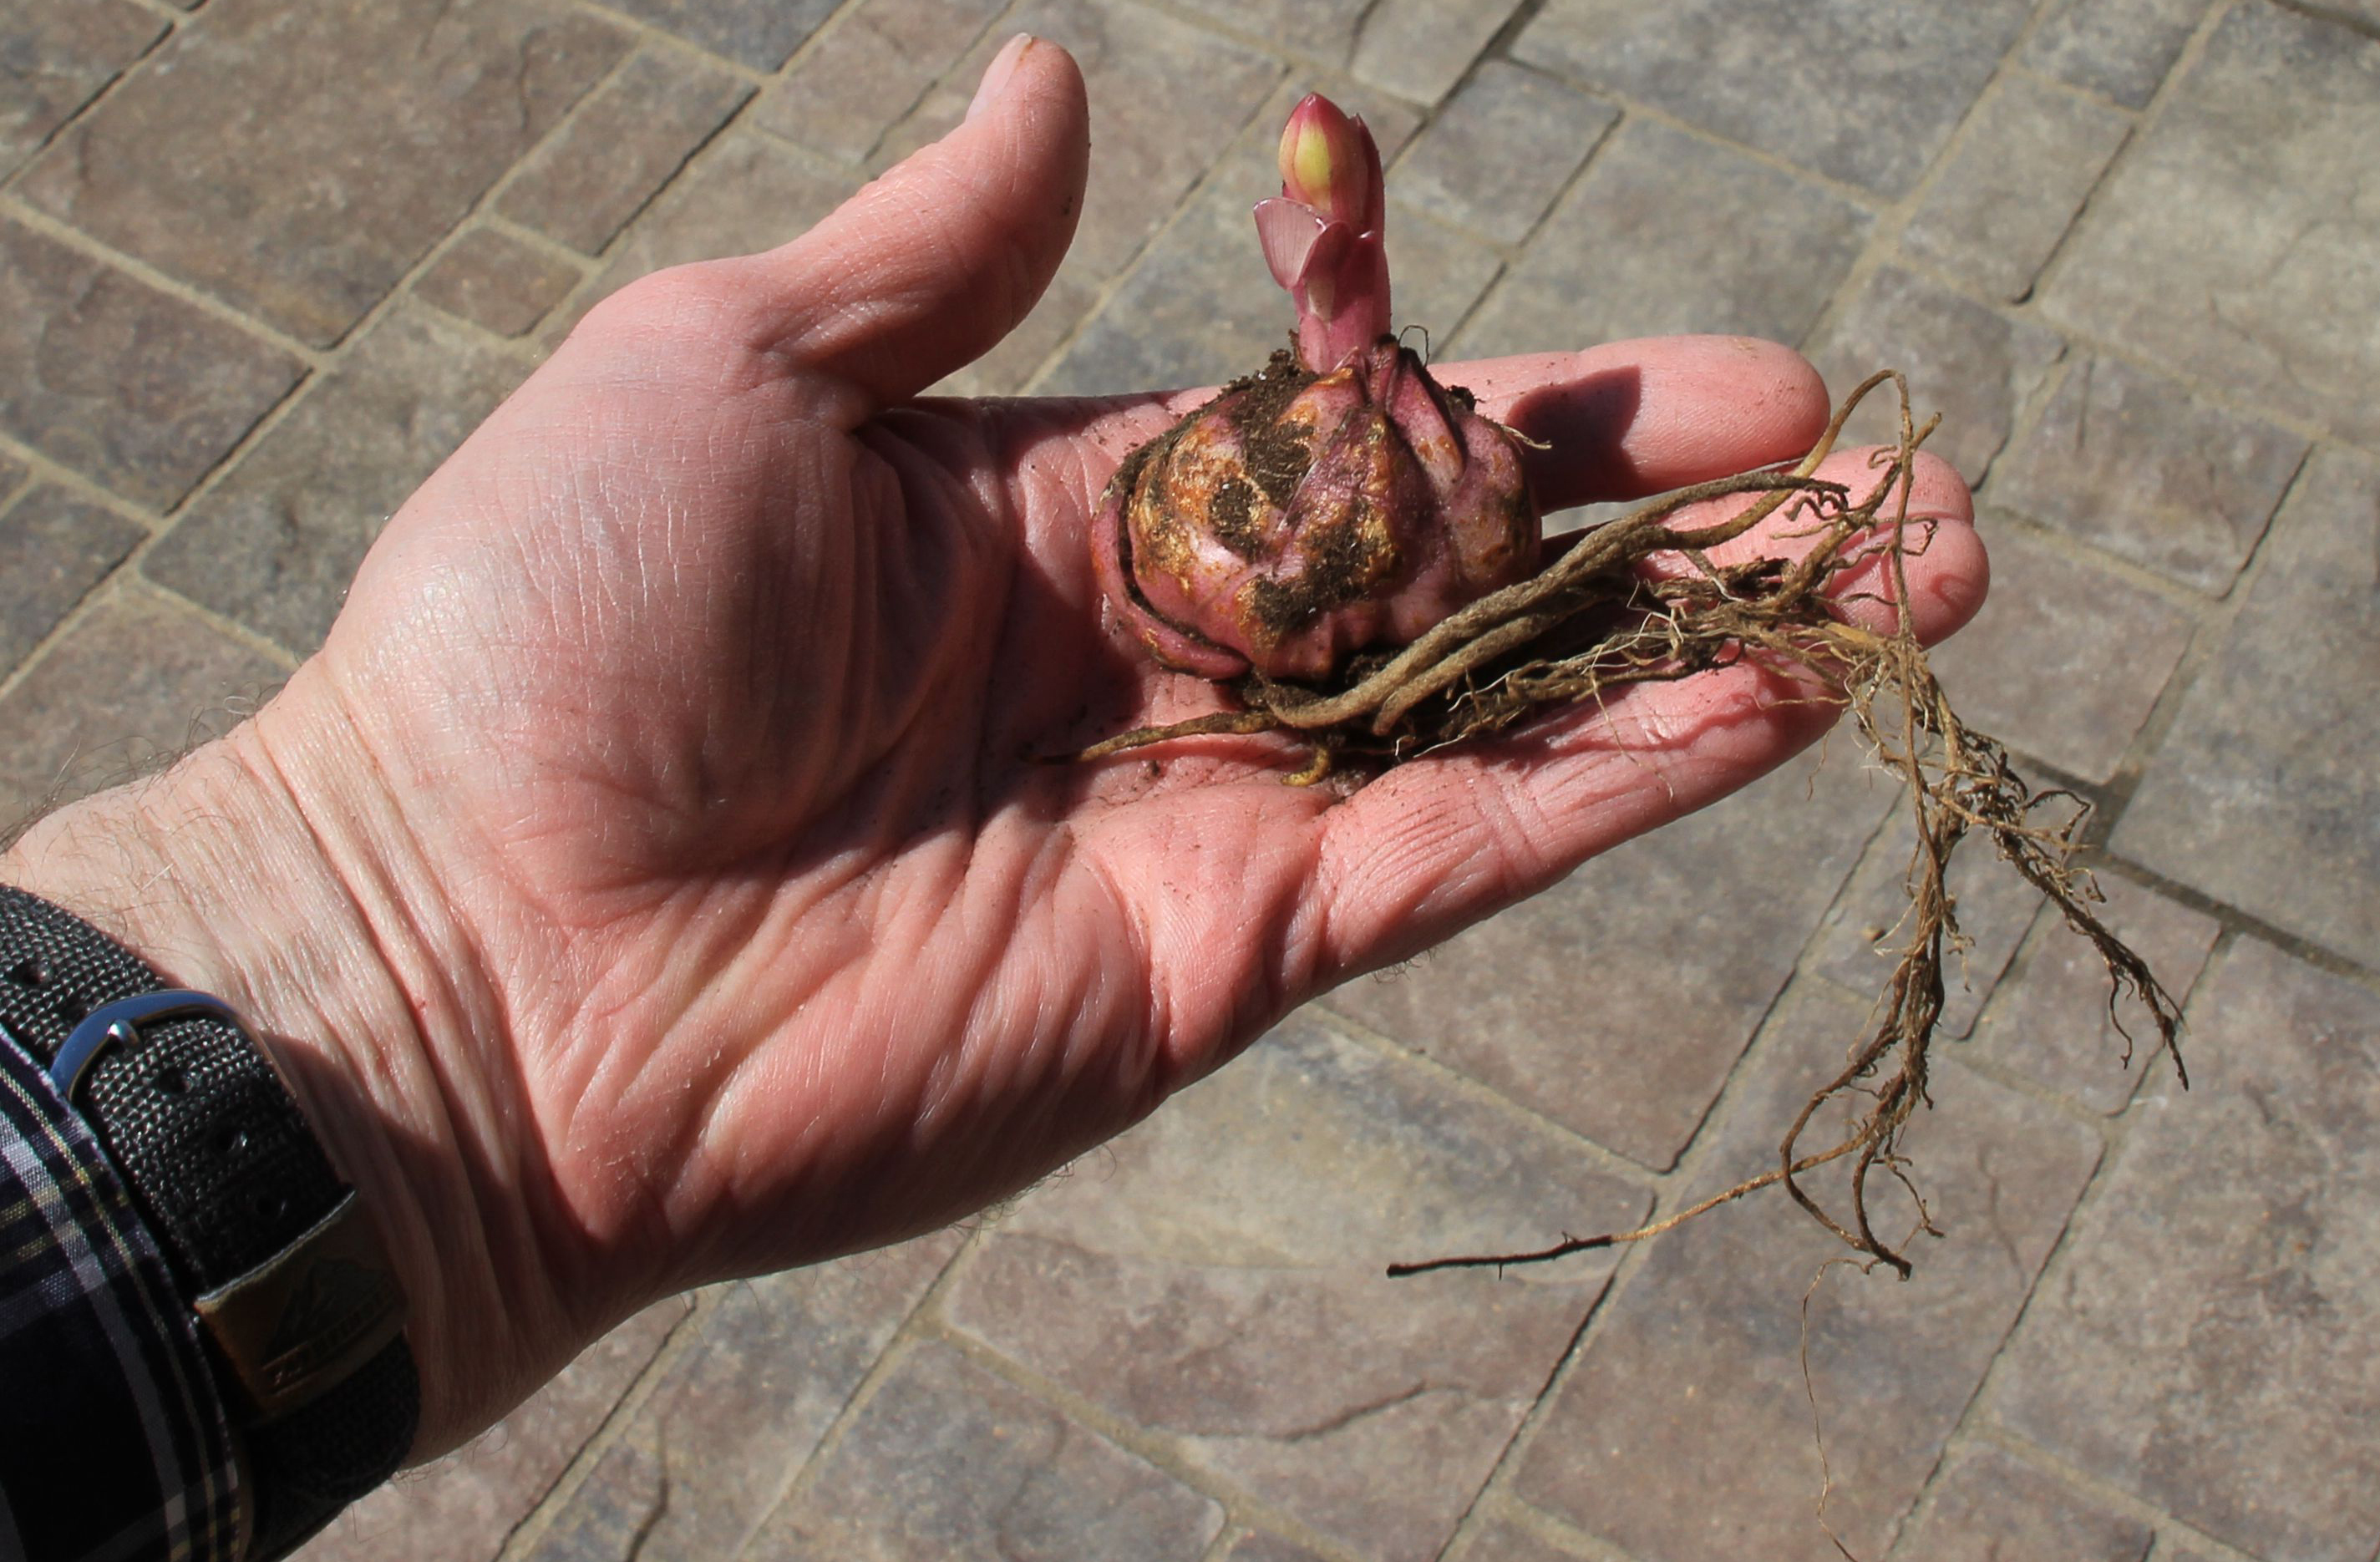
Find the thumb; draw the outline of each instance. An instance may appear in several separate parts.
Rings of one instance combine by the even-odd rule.
[[[778,300],[777,347],[793,362],[856,389],[861,400],[848,419],[855,424],[887,404],[905,399],[990,350],[1023,319],[1048,285],[1072,239],[1082,203],[1088,157],[1087,103],[1080,70],[1062,46],[1019,33],[994,56],[964,124],[889,170],[798,239],[753,260]]]

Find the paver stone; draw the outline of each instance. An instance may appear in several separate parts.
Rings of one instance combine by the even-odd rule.
[[[42,0],[13,0],[0,6],[0,178],[9,175],[164,34],[167,21],[128,0],[78,0],[66,6]]]
[[[1618,109],[1538,73],[1500,61],[1489,61],[1455,94],[1390,175],[1390,188],[1401,198],[1504,244],[1520,244],[1619,117]]]
[[[0,515],[0,678],[5,678],[147,534],[140,525],[59,488],[37,489]]]
[[[283,676],[283,668],[151,591],[112,589],[68,634],[47,648],[0,702],[0,831],[48,809],[144,774],[237,724]]]
[[[1775,152],[1798,165],[1888,198],[1905,194],[1961,120],[2029,18],[2028,0],[1975,0],[1947,6],[1922,0],[1691,0],[1654,6],[1625,0],[1550,0],[1516,41],[1516,58],[1648,103],[1731,139]],[[1745,226],[1774,231],[1771,211],[1738,211]]]
[[[2046,317],[2212,386],[2252,413],[2266,406],[2351,439],[2380,442],[2380,337],[2352,324],[2380,317],[2380,39],[2311,13],[2259,3],[2230,8],[2183,81],[2096,193],[2037,296]]]
[[[142,69],[37,160],[16,188],[31,204],[314,346],[337,343],[628,48],[624,32],[557,0],[320,0],[297,7],[266,0],[213,0]]]
[[[1543,1242],[1560,1231],[1627,1225],[1645,1200],[1555,1134],[1458,1092],[1413,1063],[1343,1039],[1310,1012],[1293,1017],[1249,1053],[1035,1194],[1000,1222],[953,1282],[945,1305],[953,1326],[1174,1446],[1180,1458],[1381,1562],[1438,1555],[1598,1295],[1609,1264],[1577,1264],[1503,1279],[1485,1271],[1384,1279],[1387,1262]]]
[[[1901,246],[1911,253],[2008,303],[2024,298],[2089,193],[2130,131],[2130,116],[2077,95],[2014,76],[1978,105],[1961,141],[1902,233]]]
[[[2372,720],[2372,669],[2380,665],[2380,605],[2371,589],[2375,542],[2380,542],[2380,468],[2345,454],[2318,452],[2277,520],[2258,575],[2216,660],[2195,682],[2113,834],[2110,850],[2350,958],[2380,965],[2380,812],[2373,807],[2372,778],[2380,772],[2380,724]]]
[[[492,227],[476,226],[466,232],[415,285],[415,293],[427,303],[506,338],[523,335],[536,325],[583,278],[579,268]]]
[[[1931,1079],[1933,1107],[1911,1123],[1900,1145],[1946,1240],[1913,1240],[1914,1278],[1828,1264],[1848,1251],[1773,1191],[1712,1211],[1656,1241],[1585,1345],[1583,1357],[1533,1431],[1512,1493],[1646,1562],[1840,1562],[1814,1513],[1824,1480],[1813,1428],[1814,1403],[1834,1485],[1824,1516],[1855,1556],[1880,1556],[1927,1480],[2098,1161],[2098,1137],[2054,1108],[1937,1059]],[[1696,1192],[1710,1192],[1776,1165],[1779,1140],[1811,1089],[1840,1069],[1845,1037],[1859,1031],[1865,1006],[1816,983],[1789,992]],[[1871,1209],[1886,1241],[1903,1239],[1914,1224],[1909,1199],[1879,1173]],[[1841,1214],[1843,1180],[1814,1171],[1805,1185]],[[1839,1115],[1827,1113],[1802,1144],[1815,1151]]]
[[[2380,999],[2356,982],[2325,974],[2259,940],[2232,947],[2193,1003],[2192,1089],[2185,1094],[2165,1076],[2144,1087],[2119,1157],[2029,1312],[1995,1386],[1995,1420],[2084,1471],[2252,1555],[2305,1562],[2367,1562],[2380,1544],[2380,1448],[2369,1433],[2380,1412],[2380,1361],[2368,1347],[2380,1329]]]
[[[1037,1562],[1198,1562],[1224,1524],[1221,1507],[971,1362],[950,1346],[936,1344],[905,1354],[822,1459],[816,1479],[778,1511],[753,1542],[753,1556],[866,1557],[870,1562],[946,1562],[955,1558],[1032,1557]]]
[[[1986,1446],[1970,1446],[1954,1452],[1935,1484],[1931,1502],[1924,1517],[1904,1534],[1892,1555],[1905,1562],[2000,1562],[2011,1558],[2059,1558],[2063,1562],[2143,1562],[2155,1535],[2149,1525]]]
[[[1966,720],[2017,749],[2092,783],[2113,778],[2191,643],[2197,621],[2188,608],[2016,525],[1994,523],[1988,514],[1981,527],[1992,569],[1992,588],[1975,620],[1933,653],[1935,670]]]
[[[649,47],[640,51],[593,95],[560,133],[534,152],[501,195],[497,209],[506,217],[586,254],[598,254],[751,94],[751,87],[724,71],[704,67],[670,49]]]
[[[832,1423],[963,1239],[953,1230],[876,1253],[714,1289],[685,1339],[577,1491],[573,1493],[527,1558],[528,1562],[613,1559],[637,1550],[689,1562],[731,1559],[808,1461]]]
[[[2024,65],[2073,85],[2104,94],[2131,109],[2144,107],[2160,85],[2189,38],[2209,8],[2210,0],[2058,0],[2020,55]]]
[[[1365,9],[1350,67],[1359,79],[1421,103],[1436,103],[1456,86],[1479,53],[1519,7],[1519,0],[1378,0]]]
[[[2021,409],[2065,349],[2060,337],[2038,324],[1997,312],[1900,267],[1876,272],[1807,350],[1838,397],[1880,369],[1900,369],[1908,380],[1912,413],[1919,421],[1939,412],[1942,423],[1925,449],[1954,466],[1970,484],[1980,484],[2008,438]],[[1872,392],[1845,428],[1845,443],[1889,443],[1899,437],[1900,407],[1889,385]]]
[[[400,309],[384,319],[164,538],[142,563],[148,575],[300,654],[312,651],[326,633],[360,561],[385,521],[520,379],[524,366],[463,327],[419,309]]]
[[[971,48],[1003,7],[1001,0],[870,0],[844,11],[833,25],[755,105],[750,124],[855,165],[869,156],[888,130]]]
[[[1609,136],[1459,339],[1463,356],[1486,356],[1677,333],[1731,333],[1797,343],[1815,321],[1864,246],[1873,219],[1848,200],[1744,155],[1641,118],[1625,123]]]
[[[836,8],[837,0],[611,0],[622,11],[708,51],[756,71],[771,72],[782,66]]]
[[[124,496],[163,509],[171,507],[276,404],[305,371],[302,361],[193,305],[139,281],[115,267],[10,220],[0,219],[0,430]]]
[[[467,1447],[423,1468],[407,1471],[344,1511],[329,1528],[294,1555],[298,1562],[493,1562],[512,1531],[536,1508],[686,1314],[683,1301],[669,1301],[650,1307],[589,1348],[565,1371]]]
[[[2070,364],[2035,426],[1996,465],[1989,499],[2053,528],[2213,595],[2227,592],[2265,532],[2309,448],[2305,438],[2195,395],[2166,375],[2094,354]]]

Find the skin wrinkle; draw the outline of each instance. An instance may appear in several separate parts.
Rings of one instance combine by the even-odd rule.
[[[503,1276],[502,1292],[528,1325],[557,1310],[558,1298],[530,1282],[538,1271],[499,1260],[503,1248],[489,1222],[489,1211],[518,1208],[528,1235],[545,1259],[544,1274],[570,1274],[577,1268],[575,1253],[563,1268],[564,1254],[552,1244],[552,1234],[525,1203],[498,1198],[503,1187],[529,1192],[529,1180],[503,1176],[499,1130],[512,1117],[502,1110],[475,1109],[474,1094],[461,1089],[461,1076],[417,1027],[413,1034],[414,1054],[425,1063],[433,1090],[408,1094],[418,1109],[425,1106],[436,1115],[421,1125],[432,1144],[443,1140],[459,1150],[466,1207],[475,1218],[460,1222],[450,1217],[459,1212],[416,1204],[416,1219],[434,1220],[425,1258],[436,1270]],[[463,1002],[439,962],[414,962],[390,943],[388,926],[370,911],[357,886],[370,885],[388,895],[392,888],[386,878],[343,847],[307,810],[284,756],[277,751],[269,721],[251,722],[252,745],[325,861],[346,865],[330,881],[343,890],[355,925],[370,939],[385,970],[413,999],[397,1005],[412,1020],[423,992],[439,992],[451,1012],[470,1012],[480,1006]],[[431,1302],[453,1303],[458,1299],[443,1280],[438,1290],[413,1299],[424,1308],[418,1326],[434,1338],[446,1330],[446,1321]],[[385,769],[350,714],[347,730],[358,740],[368,763]],[[500,1063],[484,1079],[505,1080],[511,1072]],[[417,924],[410,926],[417,940],[428,937]],[[343,1036],[352,1033],[334,1025],[329,1034]],[[458,1241],[469,1246],[462,1254],[452,1251]]]

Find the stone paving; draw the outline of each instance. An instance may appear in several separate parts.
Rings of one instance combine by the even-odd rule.
[[[1824,1265],[1830,1243],[1777,1202],[1733,1206],[1615,1260],[1388,1283],[1386,1260],[1541,1241],[1674,1210],[1766,1161],[1792,1107],[1861,1023],[1910,836],[1847,746],[1609,857],[1430,958],[1317,1003],[1154,1120],[991,1218],[881,1253],[665,1303],[621,1327],[482,1442],[364,1503],[305,1552],[310,1562],[733,1556],[1273,1562],[1753,1562],[1876,1558],[2373,1562],[2380,1546],[2380,733],[2366,709],[2380,639],[2380,5],[2354,0],[0,0],[0,819],[107,782],[234,721],[318,642],[376,525],[600,296],[660,265],[777,244],[958,116],[998,42],[1026,29],[1072,46],[1090,80],[1097,150],[1081,237],[1033,319],[948,388],[968,394],[1122,391],[1242,370],[1282,329],[1246,224],[1285,106],[1316,86],[1366,113],[1388,147],[1401,302],[1448,356],[1682,330],[1752,331],[1801,345],[1836,382],[1895,363],[1947,418],[1938,447],[1976,483],[1997,583],[1985,616],[1941,658],[1956,697],[2042,777],[2093,801],[2111,914],[2189,1002],[2194,1089],[2123,1044],[2080,946],[1980,863],[1958,885],[1973,942],[1915,1156],[1944,1230],[1907,1285]]]

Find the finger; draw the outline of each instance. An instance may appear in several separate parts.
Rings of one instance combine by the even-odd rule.
[[[856,388],[861,403],[847,413],[851,426],[888,404],[906,399],[984,354],[1008,333],[1038,299],[1066,251],[1081,208],[1088,159],[1087,105],[1079,68],[1061,45],[1020,33],[993,58],[965,123],[890,170],[796,240],[752,260],[772,292],[770,329],[785,357]]]
[[[1525,460],[1533,488],[1547,513],[1589,502],[1635,498],[1797,457],[1807,451],[1826,427],[1830,408],[1823,380],[1803,356],[1788,346],[1748,337],[1705,335],[1621,341],[1575,352],[1537,354],[1442,366],[1436,370],[1443,382],[1465,386],[1479,397],[1483,410],[1545,449],[1530,448]]]
[[[1319,817],[1315,891],[1320,902],[1322,975],[1329,982],[1402,958],[1540,889],[1625,840],[1708,805],[1771,769],[1822,734],[1839,712],[1802,681],[1783,672],[1745,664],[1671,683],[1633,685],[1608,702],[1521,736],[1469,746],[1393,770]],[[1920,455],[1908,515],[1925,539],[1907,561],[1909,603],[1917,634],[1929,644],[1957,630],[1979,608],[1989,573],[1965,487],[1948,464]],[[1884,602],[1853,605],[1855,614],[1881,624],[1893,610]],[[1888,580],[1852,581],[1852,590],[1883,592]]]
[[[1972,526],[1961,526],[1937,539],[1936,519],[1947,506],[1972,506],[1964,483],[1947,462],[1920,450],[1913,465],[1904,542],[1913,564],[1939,542],[1946,553],[1929,568],[1910,570],[1908,582],[1919,635],[1929,643],[1953,632],[1978,611],[1988,581],[1988,564]],[[1851,561],[1828,582],[1828,590],[1852,622],[1886,633],[1898,628],[1889,551],[1855,543],[1846,552]],[[1762,557],[1797,558],[1819,543],[1822,532],[1799,507],[1782,504],[1742,535],[1706,551],[1708,562],[1723,566]],[[1812,473],[1818,481],[1841,484],[1854,508],[1878,503],[1876,537],[1888,537],[1900,510],[1899,496],[1879,492],[1891,478],[1888,448],[1872,447],[1836,453]],[[1670,523],[1681,530],[1716,527],[1757,501],[1755,495],[1706,502],[1676,510]],[[1675,575],[1702,567],[1679,554],[1655,554],[1639,567],[1651,575]]]
[[[1800,353],[1774,343],[1732,336],[1679,336],[1625,341],[1577,351],[1432,365],[1440,382],[1471,390],[1484,412],[1546,447],[1524,454],[1533,490],[1547,513],[1592,501],[1637,497],[1797,457],[1808,450],[1826,427],[1830,407],[1823,381]],[[1117,459],[1215,394],[1207,388],[1101,404],[1090,410],[1081,432]]]

